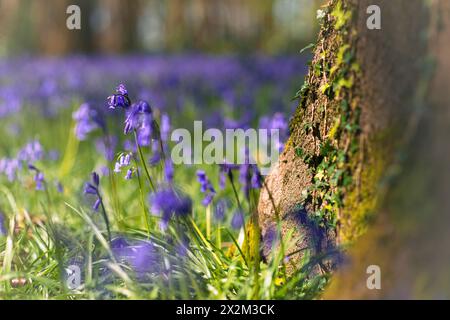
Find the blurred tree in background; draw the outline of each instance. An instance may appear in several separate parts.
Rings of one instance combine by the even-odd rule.
[[[174,0],[0,0],[0,54],[5,55],[29,53],[52,55],[58,55],[72,53],[105,53],[203,51],[218,53],[258,51],[268,53],[280,53],[297,52],[306,44],[314,40],[316,32],[316,11],[323,1],[315,0]],[[67,30],[66,25],[66,8],[72,4],[77,4],[81,9],[82,30]]]

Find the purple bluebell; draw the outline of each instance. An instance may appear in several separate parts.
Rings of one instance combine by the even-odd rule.
[[[116,88],[116,92],[119,94],[124,95],[128,95],[128,91],[125,86],[124,84],[119,84]]]
[[[90,183],[89,182],[85,184],[84,190],[84,194],[95,195],[97,195],[98,190],[97,189],[97,188]]]
[[[151,141],[152,133],[152,124],[150,123],[142,123],[142,124],[137,130],[137,140],[139,145],[142,146],[149,146]]]
[[[153,214],[160,215],[161,219],[160,224],[162,230],[166,229],[171,218],[174,216],[180,217],[189,215],[192,211],[192,202],[190,198],[186,196],[176,192],[172,188],[168,187],[167,188],[163,188],[154,193],[150,195],[149,200],[151,207],[151,211]]]
[[[56,181],[56,188],[58,193],[63,193],[64,191],[64,187],[62,183],[58,181],[57,183]]]
[[[2,173],[7,176],[7,177],[10,182],[14,181],[17,177],[18,172],[21,167],[21,162],[18,160],[14,158],[15,159],[5,158],[1,158],[0,161],[0,173]]]
[[[91,108],[91,106],[87,103],[83,103],[76,112],[73,113],[73,119],[76,121],[75,132],[77,138],[82,141],[86,139],[89,133],[100,127],[98,123],[95,120],[97,116],[97,111]]]
[[[60,152],[57,150],[50,150],[48,153],[48,157],[51,161],[55,161],[59,160],[60,156]]]
[[[7,234],[7,232],[5,224],[5,218],[4,214],[0,211],[0,237],[2,236],[6,236]]]
[[[121,167],[120,162],[116,162],[115,164],[114,171],[116,173],[120,173],[121,171],[122,165]]]
[[[96,148],[100,154],[102,154],[108,162],[113,161],[117,146],[118,141],[117,137],[112,135],[108,135],[98,139],[95,142]]]
[[[169,116],[165,113],[164,112],[161,116],[161,120],[160,131],[161,140],[166,143],[168,142],[171,127],[170,120]]]
[[[34,179],[36,184],[36,190],[44,190],[44,174],[41,172],[37,172]]]
[[[136,152],[137,150],[136,144],[133,142],[129,140],[125,140],[123,144],[123,149],[128,152]]]
[[[277,112],[270,117],[266,116],[261,118],[259,123],[259,127],[263,129],[267,129],[270,136],[271,134],[271,130],[278,130],[279,135],[279,139],[276,143],[276,147],[280,153],[284,148],[284,142],[288,139],[289,135],[289,125],[284,114],[280,112]]]
[[[25,145],[18,153],[17,158],[18,160],[26,162],[33,163],[42,159],[43,159],[44,153],[43,148],[39,141],[35,140],[33,140]]]
[[[91,174],[91,178],[94,185],[98,188],[100,182],[100,178],[98,174],[96,172],[92,172]]]
[[[94,211],[98,211],[99,208],[101,204],[101,199],[99,198],[97,198],[94,203],[92,207]]]
[[[103,208],[101,212],[107,229],[108,239],[110,243],[111,241],[111,235],[109,219],[105,209],[101,195],[99,190],[99,186],[100,180],[99,175],[95,172],[94,171],[91,175],[91,181],[85,184],[84,193],[88,195],[94,195],[95,197],[95,201],[92,207],[94,211],[98,211],[99,207]]]
[[[239,165],[232,164],[228,163],[224,160],[223,163],[219,164],[219,188],[224,189],[226,185],[226,179],[228,178],[233,179],[232,170],[236,170],[240,168]]]
[[[149,242],[142,242],[134,247],[134,252],[130,255],[129,260],[130,263],[135,272],[139,275],[148,272],[150,272],[156,268],[159,261],[159,255],[153,243]]]
[[[236,230],[240,229],[244,224],[244,217],[243,213],[239,210],[237,210],[234,214],[232,218],[231,225],[232,228]]]
[[[160,162],[162,158],[160,150],[160,141],[159,141],[155,139],[153,140],[152,141],[152,155],[149,161],[149,163],[151,166],[155,166],[156,165]]]
[[[246,198],[249,198],[251,188],[252,189],[258,189],[262,187],[262,177],[258,168],[256,164],[252,163],[250,156],[249,151],[246,147],[245,151],[245,163],[240,165],[239,174],[239,180],[242,186]]]
[[[140,100],[137,103],[133,103],[130,108],[126,112],[126,117],[125,121],[124,134],[128,134],[135,130],[137,136],[138,144],[142,146],[146,146],[150,145],[152,135],[153,131],[153,119],[152,110],[149,104],[145,101]]]
[[[104,165],[100,167],[100,171],[102,176],[107,176],[105,177],[109,176],[110,171],[108,170],[110,170],[108,166]]]
[[[97,211],[100,205],[102,200],[99,191],[99,182],[100,182],[98,174],[94,171],[91,175],[91,181],[86,183],[84,187],[84,194],[89,195],[94,195],[95,197],[95,201],[93,207],[94,210]]]
[[[129,168],[127,171],[126,176],[125,174],[125,179],[127,180],[131,180],[133,175],[133,171],[132,168]]]
[[[35,172],[35,176],[34,179],[36,187],[36,190],[44,190],[45,188],[45,183],[44,174],[36,167],[32,164],[28,164],[28,167],[30,170]]]
[[[172,184],[174,176],[174,167],[171,158],[167,158],[165,161],[164,170],[164,176],[165,180],[168,184]]]
[[[183,258],[186,257],[189,251],[189,240],[187,237],[183,237],[183,239],[176,244],[175,247],[175,251],[178,256],[179,257]]]
[[[111,249],[116,259],[117,260],[130,266],[139,278],[143,278],[146,274],[160,271],[160,265],[162,261],[162,257],[157,248],[152,242],[141,240],[129,240],[122,236],[121,236],[111,240]]]
[[[206,195],[202,201],[202,205],[206,207],[207,206],[212,202],[216,192],[210,181],[207,177],[205,172],[202,170],[198,170],[197,173],[198,182],[200,183],[200,191]]]
[[[126,109],[130,106],[130,100],[128,96],[128,92],[124,84],[119,84],[116,89],[116,94],[111,95],[107,98],[107,102],[110,109],[114,109],[118,107],[120,107]]]
[[[224,200],[220,200],[215,204],[214,216],[217,221],[223,221],[225,217],[225,212],[227,205],[225,201]]]
[[[126,112],[125,119],[124,134],[128,134],[137,129],[138,128],[139,118],[139,109],[137,105],[133,104]]]
[[[119,173],[120,173],[122,168],[125,167],[129,166],[131,162],[131,154],[127,153],[125,154],[121,154],[116,163],[115,164],[114,172]]]
[[[257,165],[253,165],[252,169],[251,186],[254,189],[258,189],[262,188],[263,184],[263,178]]]

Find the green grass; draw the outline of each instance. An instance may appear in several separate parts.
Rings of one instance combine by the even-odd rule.
[[[285,274],[286,254],[294,244],[288,236],[283,239],[283,251],[276,245],[271,255],[262,261],[244,255],[246,239],[230,228],[231,213],[238,207],[231,187],[218,192],[217,198],[230,199],[225,222],[219,223],[212,218],[211,208],[204,208],[201,204],[202,195],[194,173],[200,167],[176,167],[175,172],[175,184],[193,199],[193,211],[191,216],[172,221],[167,231],[161,233],[157,218],[149,214],[148,194],[151,190],[145,174],[128,182],[120,175],[102,176],[100,188],[109,220],[113,239],[121,236],[138,240],[151,240],[155,245],[159,258],[152,271],[143,278],[137,275],[127,263],[117,261],[110,247],[102,214],[93,211],[83,194],[83,184],[88,180],[92,171],[98,171],[103,166],[113,167],[97,153],[92,139],[80,143],[74,136],[70,109],[65,109],[54,119],[46,119],[30,113],[19,115],[14,119],[2,120],[0,148],[3,156],[13,156],[32,137],[39,139],[47,151],[54,149],[62,152],[58,161],[42,161],[35,164],[45,174],[47,191],[35,190],[33,175],[27,168],[22,170],[18,181],[10,182],[4,177],[0,177],[0,210],[5,215],[7,234],[0,237],[0,299],[311,299],[318,296],[327,282],[327,276],[313,274],[314,260],[307,252],[297,272],[289,276]],[[82,267],[82,286],[77,290],[70,290],[66,283],[65,268],[74,261]],[[247,203],[238,185],[237,190],[248,221],[258,196],[255,192],[252,206]],[[176,246],[184,232],[190,240],[186,255],[178,255]],[[203,166],[213,183],[217,184],[218,168],[213,166]],[[24,128],[20,135],[9,134],[7,128],[13,122]],[[153,180],[161,179],[162,167],[148,169]],[[64,187],[64,193],[58,193],[53,181],[60,181]],[[120,122],[112,126],[121,133]],[[149,157],[148,150],[143,150],[143,157]]]

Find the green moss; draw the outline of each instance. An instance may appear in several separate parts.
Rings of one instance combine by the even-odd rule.
[[[350,10],[346,10],[343,6],[342,1],[338,1],[333,10],[332,11],[331,15],[335,18],[335,24],[334,26],[335,30],[339,30],[346,26],[351,18],[352,17],[352,13]]]
[[[318,226],[338,234],[340,242],[351,241],[366,231],[367,224],[378,203],[377,188],[384,167],[382,153],[377,150],[369,152],[361,147],[360,109],[358,103],[357,87],[360,74],[360,69],[356,57],[353,34],[350,29],[351,10],[340,0],[333,1],[328,9],[333,19],[324,19],[319,39],[327,39],[316,46],[315,53],[307,79],[299,92],[300,104],[291,122],[290,127],[293,134],[287,147],[293,147],[296,155],[308,165],[311,176],[311,184],[307,191],[307,195],[301,204],[310,211]]]
[[[351,160],[350,166],[354,168],[355,176],[355,180],[351,187],[347,189],[345,196],[343,208],[341,211],[339,219],[339,238],[342,243],[347,244],[351,243],[367,231],[368,226],[375,213],[379,203],[380,195],[380,181],[382,180],[386,166],[386,149],[380,145],[384,135],[378,135],[378,137],[371,138],[366,145],[371,145],[371,149],[365,148],[359,152],[365,152],[365,161],[361,161],[360,153],[356,154]]]

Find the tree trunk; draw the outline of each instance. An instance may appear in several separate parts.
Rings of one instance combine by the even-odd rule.
[[[450,2],[442,0],[425,2],[420,0],[332,0],[322,21],[322,25],[308,76],[299,94],[300,104],[291,122],[291,136],[277,166],[266,180],[268,188],[260,194],[259,213],[265,253],[269,251],[269,241],[277,222],[278,211],[284,237],[293,229],[295,244],[288,250],[295,253],[290,260],[290,269],[295,270],[307,250],[323,258],[317,268],[317,272],[327,272],[339,267],[324,297],[343,298],[393,298],[450,297],[450,285],[448,269],[450,265],[450,251],[444,249],[450,241],[449,223],[450,217],[448,190],[450,185],[448,162],[450,154],[443,142],[450,129],[449,100],[445,90],[450,85],[450,47],[444,40],[450,38]],[[366,285],[367,275],[366,270],[371,264],[381,267],[382,290],[369,290]],[[371,4],[381,7],[381,30],[369,30],[366,23],[370,15],[366,10]],[[342,259],[335,253],[345,251],[345,264],[336,264]]]

